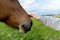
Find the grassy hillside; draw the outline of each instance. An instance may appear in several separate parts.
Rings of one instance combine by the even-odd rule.
[[[60,31],[57,31],[50,28],[44,25],[39,21],[33,18],[32,17],[33,24],[32,28],[29,32],[25,34],[26,33],[21,33],[16,29],[10,27],[1,22],[0,23],[0,40],[60,40]]]

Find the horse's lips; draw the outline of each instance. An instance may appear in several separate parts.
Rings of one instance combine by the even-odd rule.
[[[19,25],[19,31],[24,33],[28,33],[26,32],[30,31],[31,27],[26,25]]]

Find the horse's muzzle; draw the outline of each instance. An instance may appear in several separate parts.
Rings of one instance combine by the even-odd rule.
[[[30,31],[31,28],[33,23],[31,20],[30,25],[25,25],[25,24],[21,26],[21,28],[25,34],[26,33],[29,31]]]

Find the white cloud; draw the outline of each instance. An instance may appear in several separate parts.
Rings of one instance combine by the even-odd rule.
[[[37,6],[34,6],[36,0],[19,0],[19,1],[25,10],[28,11],[31,9],[33,9]],[[20,2],[24,1],[23,2],[23,3]]]
[[[48,0],[45,1],[43,0],[41,4],[41,2],[37,0],[39,2],[36,2],[36,0],[21,0],[19,1],[23,1],[23,3],[21,3],[24,8],[28,11],[33,10],[43,11],[48,10],[56,10],[60,9],[60,0],[49,0],[49,3]]]
[[[29,5],[30,7],[30,5],[35,3],[36,0],[20,0],[18,1],[23,1],[25,3],[22,3],[22,5],[27,7]]]
[[[56,10],[60,9],[60,0],[56,0],[52,1],[45,6],[42,7],[43,10]]]
[[[35,0],[24,0],[24,4],[29,5],[35,3]]]

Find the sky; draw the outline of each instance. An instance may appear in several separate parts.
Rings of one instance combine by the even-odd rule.
[[[22,6],[27,12],[28,13],[33,13],[38,15],[42,15],[51,14],[59,14],[60,12],[60,0],[18,0],[19,2]]]

